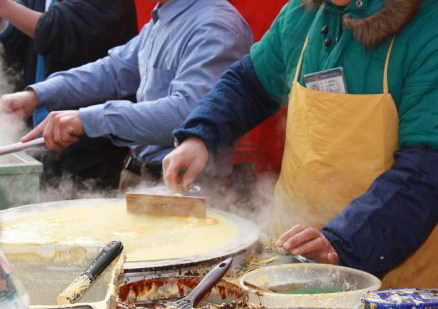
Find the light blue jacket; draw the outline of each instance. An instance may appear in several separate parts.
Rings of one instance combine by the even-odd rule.
[[[166,4],[155,9],[153,13],[154,18],[143,28],[140,34],[125,45],[111,49],[107,57],[72,70],[51,75],[46,81],[31,86],[36,92],[40,106],[46,106],[53,110],[80,108],[80,117],[87,135],[91,137],[109,136],[116,145],[132,147],[135,156],[148,161],[160,161],[173,147],[172,130],[178,127],[199,101],[210,89],[225,69],[248,51],[252,43],[252,35],[249,27],[233,6],[227,0],[171,0]],[[137,103],[119,99],[136,93]]]

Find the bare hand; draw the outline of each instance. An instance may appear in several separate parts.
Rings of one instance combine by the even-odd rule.
[[[186,139],[183,143],[163,159],[163,175],[165,183],[173,192],[180,193],[186,192],[192,187],[196,177],[206,166],[208,159],[208,151],[205,144],[201,139],[195,137],[191,137]]]
[[[2,11],[5,6],[10,0],[0,0],[0,18],[3,17],[3,13]]]
[[[312,228],[302,225],[295,225],[281,236],[277,241],[276,245],[288,251],[293,255],[302,255],[308,258],[313,259],[321,263],[332,264],[338,264],[339,260],[338,254],[329,241],[318,229]]]
[[[79,115],[79,111],[73,110],[75,111],[63,111],[51,112],[46,119],[21,139],[22,143],[36,138],[41,135],[44,137],[45,145],[46,148],[58,151],[75,143],[79,140],[79,137],[85,133]]]
[[[26,119],[32,116],[33,113],[37,106],[37,98],[36,93],[32,90],[23,91],[10,94],[6,94],[0,97],[0,110],[5,112],[10,113],[20,118]]]

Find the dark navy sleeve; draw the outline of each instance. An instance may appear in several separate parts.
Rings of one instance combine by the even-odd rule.
[[[64,0],[55,2],[43,15],[37,25],[35,37],[35,51],[48,57],[48,62],[52,67],[47,69],[51,72],[63,70],[78,66],[105,56],[108,49],[125,43],[137,34],[137,29],[135,5],[133,0],[113,0],[109,1],[103,0]]]
[[[391,169],[385,172],[375,180],[368,192],[351,202],[342,213],[335,217],[323,227],[322,231],[336,249],[343,265],[363,270],[380,277],[412,254],[426,239],[436,225],[438,218],[438,151],[427,147],[411,147],[395,152],[395,162]]]
[[[222,149],[231,146],[241,136],[248,131],[279,110],[280,106],[279,102],[274,102],[262,86],[258,79],[249,55],[246,55],[239,61],[230,66],[225,72],[210,92],[202,99],[184,122],[181,128],[174,130],[174,135],[180,143],[190,136],[194,136],[203,140],[206,144],[209,150],[216,153]]]

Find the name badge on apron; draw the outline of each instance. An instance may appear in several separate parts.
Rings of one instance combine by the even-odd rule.
[[[306,88],[325,92],[340,93],[344,94],[348,92],[347,91],[342,67],[340,67],[304,75],[305,85],[306,83]]]

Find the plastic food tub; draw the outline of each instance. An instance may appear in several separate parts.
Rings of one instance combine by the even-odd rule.
[[[391,289],[368,292],[364,294],[361,300],[362,309],[389,309],[393,308],[406,309],[422,308],[427,309],[438,309],[438,288],[405,288],[403,289]]]
[[[43,169],[43,164],[30,156],[22,152],[19,153],[9,154],[0,157],[0,209],[5,209],[20,205],[39,202],[40,198],[39,194],[40,184],[39,179]]]
[[[379,289],[381,285],[381,281],[376,277],[368,273],[354,269],[345,267],[325,264],[301,263],[295,263],[291,264],[287,264],[263,267],[250,272],[241,277],[239,284],[249,292],[249,302],[255,305],[260,305],[268,308],[293,307],[334,308],[352,308],[360,304],[360,300],[363,293]],[[249,287],[251,284],[264,289],[275,291],[271,293],[265,292]],[[245,282],[250,283],[245,286]]]
[[[30,309],[65,309],[69,308],[86,309],[114,309],[116,305],[115,300],[115,292],[119,276],[122,271],[125,258],[123,253],[109,265],[84,294],[77,304],[69,305],[58,305],[56,301],[58,294],[64,290],[94,259],[106,244],[85,245],[81,244],[48,244],[44,245],[32,244],[20,244],[2,243],[2,249],[12,267],[15,276],[30,299]]]

